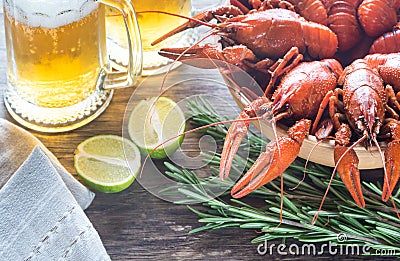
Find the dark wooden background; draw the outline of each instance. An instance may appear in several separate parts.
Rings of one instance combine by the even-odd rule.
[[[284,256],[260,256],[257,252],[257,246],[249,242],[257,236],[257,231],[231,228],[209,231],[188,235],[189,231],[201,225],[197,220],[197,216],[190,211],[183,205],[176,205],[154,196],[141,186],[137,181],[132,186],[123,192],[112,194],[96,193],[96,197],[92,204],[85,212],[100,235],[109,254],[113,260],[143,259],[162,260],[181,260],[188,259],[211,260],[231,260],[284,259]],[[74,151],[78,144],[87,138],[99,134],[122,134],[122,123],[127,102],[134,92],[134,88],[116,90],[110,106],[98,119],[79,129],[65,133],[57,134],[46,134],[30,131],[50,149],[71,174],[78,178],[73,166],[73,157]],[[227,89],[215,89],[212,84],[197,82],[185,91],[171,91],[172,99],[182,99],[188,95],[192,95],[194,90],[201,93],[207,93],[223,99],[229,104],[236,107]],[[2,13],[0,15],[0,117],[15,122],[7,112],[4,106],[3,99],[6,80],[6,60],[3,21]],[[180,67],[171,73],[170,77],[177,80],[182,79],[197,78],[201,76],[197,70],[189,67]],[[198,152],[198,143],[196,135],[188,135],[185,139],[185,149],[189,155],[196,156]],[[148,94],[145,89],[140,95],[151,96],[158,93],[161,77],[155,77],[150,80],[156,83],[148,86]],[[230,106],[223,106],[219,109],[231,115],[236,113]],[[211,71],[202,72],[205,76],[219,78],[218,73]],[[156,166],[163,170],[163,161],[157,161]],[[296,257],[290,256],[286,259],[304,259],[304,257]],[[324,256],[328,259],[335,258],[331,256]]]

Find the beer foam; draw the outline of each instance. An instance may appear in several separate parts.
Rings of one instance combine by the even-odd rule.
[[[89,14],[98,7],[98,0],[28,0],[10,0],[5,2],[5,10],[11,17],[23,23],[33,27],[39,27],[54,28],[69,24],[79,20]]]

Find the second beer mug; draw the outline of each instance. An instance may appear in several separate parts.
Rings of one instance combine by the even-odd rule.
[[[7,79],[8,84],[5,99],[5,105],[12,116],[24,126],[40,131],[51,132],[67,131],[82,126],[97,117],[108,105],[112,97],[112,88],[124,87],[134,85],[140,76],[142,65],[142,52],[139,32],[134,10],[129,0],[124,1],[116,0],[55,0],[51,1],[41,0],[3,0],[8,64]],[[116,72],[111,70],[107,56],[106,44],[105,11],[103,4],[111,6],[122,12],[125,22],[129,45],[129,57],[127,66]]]
[[[158,55],[158,51],[164,47],[186,47],[192,45],[196,39],[196,35],[190,30],[180,33],[154,46],[150,44],[158,38],[186,21],[185,19],[165,14],[157,13],[143,13],[146,11],[160,11],[167,12],[184,16],[190,16],[191,12],[191,0],[150,0],[146,1],[136,0],[130,0],[134,6],[137,13],[141,36],[143,49],[143,75],[151,75],[161,73],[169,69],[166,65],[172,62],[170,59]],[[107,8],[106,17],[106,21],[107,27],[110,32],[108,36],[108,43],[110,46],[111,57],[117,65],[122,64],[126,64],[125,54],[128,44],[127,45],[125,34],[122,33],[124,24],[121,15],[111,8]]]

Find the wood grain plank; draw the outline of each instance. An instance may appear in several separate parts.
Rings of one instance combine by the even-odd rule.
[[[99,233],[109,254],[113,260],[141,260],[145,259],[156,260],[261,260],[265,259],[276,260],[281,259],[280,255],[266,256],[261,256],[257,253],[256,246],[250,243],[251,239],[257,236],[257,231],[232,228],[204,232],[192,235],[187,234],[190,230],[201,225],[197,221],[197,216],[188,210],[186,206],[173,204],[162,200],[151,194],[136,182],[131,187],[124,191],[116,194],[97,193],[94,203],[85,211]],[[128,88],[115,91],[113,99],[109,107],[100,117],[83,127],[73,131],[57,134],[47,134],[30,131],[37,137],[50,149],[71,174],[76,175],[73,165],[73,157],[74,151],[78,144],[89,137],[101,134],[112,134],[121,135],[125,108],[136,88]],[[177,101],[194,94],[194,90],[198,93],[208,94],[222,99],[226,102],[220,104],[220,111],[234,117],[237,112],[236,106],[227,90],[215,88],[215,83],[194,81],[187,89],[173,89],[168,93]],[[215,71],[205,71],[201,72],[189,67],[180,67],[169,74],[170,79],[192,79],[202,77],[212,77],[217,79],[221,76]],[[0,99],[3,100],[6,81],[6,67],[3,19],[0,15]],[[198,154],[198,135],[188,135],[185,139],[185,151],[193,156]],[[145,98],[159,94],[161,77],[156,77],[146,79],[154,82],[153,87],[136,95],[140,98]],[[0,101],[0,117],[15,122],[5,110],[4,103]],[[163,161],[156,161],[157,168],[163,169]],[[289,259],[301,258],[293,256]]]
[[[216,260],[224,257],[242,259],[246,257],[257,257],[255,247],[250,244],[250,239],[256,235],[255,231],[242,231],[238,229],[227,229],[210,233],[206,232],[193,235],[187,235],[190,230],[199,226],[196,215],[189,211],[186,206],[173,204],[162,200],[152,195],[135,182],[129,189],[117,194],[106,194],[98,192],[92,205],[87,209],[86,213],[98,231],[108,252],[113,260],[133,260],[150,259],[154,260],[171,259],[179,260],[198,259]],[[94,121],[79,129],[65,133],[55,134],[48,134],[30,131],[49,148],[66,168],[71,173],[77,177],[73,164],[73,157],[74,151],[78,144],[89,137],[100,134],[112,134],[121,135],[124,112],[129,99],[134,92],[135,88],[116,90],[112,102],[105,112]],[[6,59],[3,17],[0,16],[0,117],[15,122],[5,109],[3,100],[6,81]],[[198,135],[192,135],[184,139],[188,152],[196,153],[198,146]],[[192,78],[200,76],[189,68],[172,72],[170,77]],[[141,94],[142,99],[158,93],[158,86],[153,89]],[[186,92],[181,91],[170,92],[178,99],[187,96],[190,91]],[[203,93],[212,92],[212,85],[203,86],[199,84],[196,88],[203,88]],[[228,92],[212,93],[222,96],[230,96]],[[159,161],[160,168],[162,168],[163,161]],[[159,86],[160,79],[155,80]]]

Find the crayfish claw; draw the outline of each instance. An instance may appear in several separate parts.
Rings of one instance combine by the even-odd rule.
[[[400,175],[400,146],[400,140],[395,140],[390,142],[389,141],[387,148],[385,152],[385,157],[386,161],[385,165],[387,176],[384,177],[384,181],[382,195],[382,200],[386,202],[390,197],[399,179]]]
[[[338,130],[335,135],[336,137],[335,142],[336,144],[334,150],[334,159],[338,173],[349,192],[358,206],[363,207],[365,206],[365,202],[363,197],[360,179],[360,173],[358,167],[359,159],[357,155],[352,147],[347,147],[350,141],[351,133],[350,128],[348,124],[341,124]],[[359,139],[359,143],[366,137]]]
[[[231,192],[232,197],[239,198],[248,194],[271,181],[282,174],[296,158],[300,151],[300,148],[304,139],[309,132],[311,125],[311,121],[304,119],[295,123],[288,131],[289,137],[279,137],[274,141],[267,144],[265,152],[261,153],[255,162],[248,171],[235,185],[232,189]]]
[[[189,48],[185,47],[177,48],[163,48],[159,50],[158,54],[164,57],[174,60],[178,60],[186,64],[196,67],[206,69],[213,69],[217,67],[215,60],[224,60],[222,52],[217,47],[210,44],[207,44],[203,46],[195,45]]]
[[[232,197],[237,198],[243,197],[279,176],[283,173],[296,158],[300,150],[300,144],[291,138],[283,137],[279,137],[278,140],[270,143],[266,147],[266,151],[261,153],[257,160],[243,177],[236,183],[231,192]],[[278,142],[279,144],[279,151],[278,148]]]
[[[253,164],[251,168],[235,185],[232,189],[231,192],[232,197],[239,198],[244,196],[250,193],[258,188],[263,185],[276,178],[279,174],[275,175],[271,175],[270,174],[268,178],[267,175],[263,175],[263,173],[268,173],[268,171],[271,167],[272,158],[273,152],[273,148],[267,146],[266,152],[261,153],[254,164]]]
[[[334,151],[334,157],[336,165],[340,158],[342,158],[337,166],[337,170],[343,182],[358,206],[363,207],[365,206],[365,203],[362,191],[360,179],[360,173],[358,167],[359,160],[357,155],[354,150],[344,146],[336,145]]]
[[[249,123],[248,119],[251,117],[244,111],[240,113],[240,114],[237,120],[244,120],[242,121],[237,121],[233,123],[229,129],[224,143],[223,150],[221,155],[220,168],[220,180],[226,179],[229,175],[230,170],[232,166],[233,159],[240,145],[243,138],[247,133],[249,128]]]
[[[232,164],[235,155],[240,145],[243,138],[247,133],[249,128],[249,122],[261,113],[260,109],[266,104],[270,101],[264,97],[259,97],[246,106],[235,121],[230,127],[226,136],[221,156],[220,167],[220,177],[222,180],[228,177]]]

